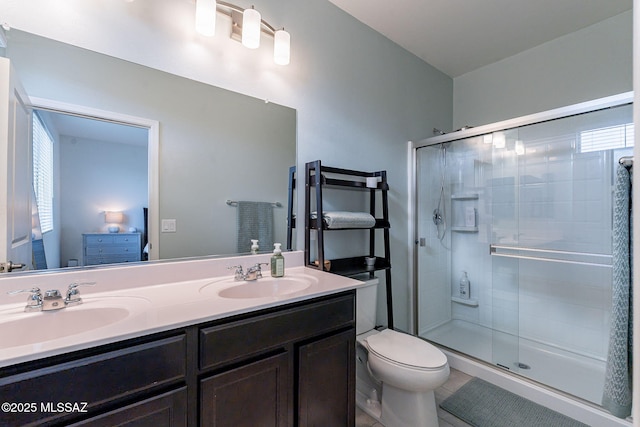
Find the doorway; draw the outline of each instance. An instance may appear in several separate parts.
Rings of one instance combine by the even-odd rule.
[[[43,238],[48,268],[83,266],[83,234],[107,232],[106,212],[120,212],[121,221],[115,225],[120,231],[141,233],[144,251],[140,259],[157,259],[157,233],[153,232],[158,216],[158,122],[154,121],[81,106],[40,99],[32,99],[34,119],[38,118],[44,123],[55,142],[54,166],[53,229],[43,234]]]

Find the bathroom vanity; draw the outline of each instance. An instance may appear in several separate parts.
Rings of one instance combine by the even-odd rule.
[[[136,425],[173,426],[261,426],[354,425],[355,392],[355,289],[361,282],[299,267],[289,277],[292,282],[298,277],[312,278],[307,288],[281,296],[230,298],[226,301],[218,295],[231,288],[242,289],[225,278],[218,281],[208,279],[115,291],[114,299],[126,293],[149,299],[155,307],[146,311],[128,326],[120,325],[120,337],[136,336],[123,339],[109,339],[96,334],[92,344],[71,344],[73,351],[51,350],[48,357],[17,356],[12,360],[25,360],[0,367],[0,397],[12,405],[0,411],[0,425],[73,425],[112,426],[136,419]],[[170,305],[165,298],[178,290],[185,295],[204,294],[206,298],[178,300]],[[269,277],[253,283],[270,287]],[[30,313],[36,315],[55,316],[62,313]],[[135,333],[135,323],[143,326]],[[85,296],[89,307],[92,296]],[[91,336],[91,331],[76,336]],[[0,356],[10,354],[0,350]]]

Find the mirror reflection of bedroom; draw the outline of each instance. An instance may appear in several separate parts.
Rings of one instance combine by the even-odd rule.
[[[146,260],[145,248],[147,227],[146,214],[148,203],[148,129],[43,110],[35,110],[33,117],[34,186],[40,230],[34,230],[34,237],[42,235],[42,245],[34,244],[34,259],[40,259],[37,268],[54,268],[117,263]],[[39,248],[44,249],[44,260],[41,255]]]

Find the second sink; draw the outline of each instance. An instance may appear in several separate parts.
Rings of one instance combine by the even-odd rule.
[[[279,297],[303,291],[313,285],[318,280],[312,277],[295,275],[290,277],[287,276],[278,278],[266,277],[253,281],[236,282],[232,278],[212,282],[199,289],[201,293],[217,295],[223,298],[244,299],[258,298]],[[234,284],[232,286],[222,287],[222,285]]]

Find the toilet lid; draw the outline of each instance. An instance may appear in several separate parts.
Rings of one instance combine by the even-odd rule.
[[[433,369],[443,367],[447,362],[446,356],[439,349],[425,341],[413,336],[388,329],[386,329],[377,334],[367,337],[367,341],[369,350],[384,358],[397,363],[423,369]]]

